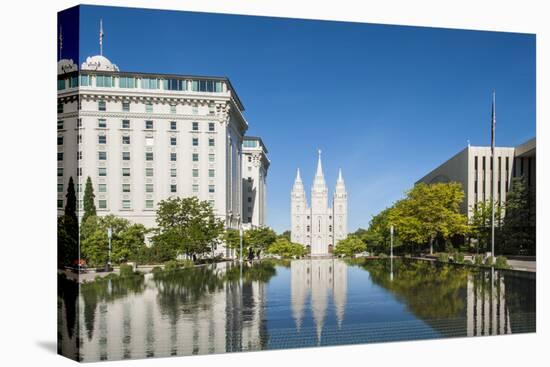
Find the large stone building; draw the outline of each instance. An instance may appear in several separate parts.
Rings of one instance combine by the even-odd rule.
[[[340,169],[333,197],[333,206],[329,208],[328,195],[328,190],[323,174],[321,158],[321,150],[319,154],[316,173],[311,191],[311,206],[308,206],[307,198],[299,169],[291,192],[291,241],[302,244],[308,248],[312,256],[325,256],[330,254],[334,246],[341,240],[347,237],[347,194],[342,174]]]
[[[428,184],[439,182],[457,182],[461,183],[465,193],[465,198],[461,205],[461,211],[471,217],[478,202],[491,201],[491,189],[493,173],[491,154],[491,147],[483,146],[467,146],[467,147],[420,179],[417,183],[423,182]],[[500,204],[505,202],[507,193],[511,187],[512,178],[524,176],[530,190],[535,191],[536,178],[536,139],[534,138],[516,147],[495,147],[495,201]],[[533,200],[533,216],[535,204]]]
[[[266,156],[267,151],[259,139],[263,152],[252,152],[251,147],[245,147],[247,156],[261,155],[260,166],[252,172],[255,191],[245,193],[247,198],[254,194],[263,195],[252,199],[258,205],[243,214],[243,176],[243,166],[243,139],[249,125],[243,115],[244,107],[229,80],[224,77],[211,77],[149,73],[123,72],[103,55],[86,58],[80,69],[70,60],[59,60],[58,65],[58,119],[57,126],[58,160],[57,205],[59,214],[63,213],[68,182],[72,176],[77,188],[78,212],[79,219],[83,214],[82,207],[83,191],[87,177],[91,178],[95,194],[95,203],[98,215],[112,214],[154,228],[157,203],[170,197],[186,197],[195,196],[210,203],[227,228],[239,228],[243,222],[265,224],[265,180],[269,163]],[[222,245],[216,253],[228,255]]]
[[[259,227],[267,225],[266,215],[267,213],[267,181],[266,179],[270,162],[267,156],[268,151],[260,137],[244,136],[242,153],[243,157],[242,161],[243,165],[242,173],[243,177],[243,224],[245,228]]]

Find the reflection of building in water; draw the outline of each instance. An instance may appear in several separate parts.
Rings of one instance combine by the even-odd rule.
[[[316,328],[318,343],[320,343],[324,322],[326,318],[330,295],[332,294],[336,317],[339,327],[343,321],[347,295],[347,266],[343,261],[335,259],[312,259],[310,260],[296,260],[291,262],[291,306],[296,325],[297,330],[300,331],[304,314],[305,305],[309,294],[310,296],[310,305],[313,319]]]
[[[152,275],[146,275],[144,291],[129,295],[115,301],[103,301],[86,304],[84,297],[80,297],[80,306],[83,311],[79,315],[81,325],[87,325],[81,329],[82,346],[81,353],[82,361],[111,360],[160,356],[206,354],[261,349],[260,343],[265,339],[264,310],[265,296],[265,284],[258,281],[246,282],[222,282],[219,287],[213,288],[196,298],[186,289],[179,285],[168,285],[161,282],[154,285]],[[216,264],[216,270],[222,274],[233,264],[227,263]]]
[[[492,335],[508,334],[512,332],[510,322],[509,312],[506,300],[506,290],[504,278],[498,271],[495,271],[493,276],[490,271],[486,272],[473,273],[468,276],[467,289],[466,330],[467,336]]]

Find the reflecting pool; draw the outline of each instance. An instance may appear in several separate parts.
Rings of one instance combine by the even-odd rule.
[[[227,263],[127,277],[108,277],[79,285],[61,277],[58,297],[59,351],[83,361],[110,360],[318,346],[519,333],[535,332],[535,273],[510,271],[483,270],[455,265],[441,265],[422,261],[357,259],[348,261],[336,259],[314,259],[285,261],[264,261],[251,264]]]

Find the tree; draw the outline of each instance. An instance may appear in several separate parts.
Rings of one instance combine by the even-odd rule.
[[[197,197],[181,198],[170,198],[159,203],[156,218],[157,225],[156,234],[153,238],[154,245],[172,249],[177,256],[184,254],[188,257],[199,254],[204,254],[213,250],[215,246],[219,243],[224,232],[224,225],[222,221],[215,216],[212,206],[206,201],[200,201]]]
[[[112,251],[112,260],[115,264],[138,259],[142,250],[145,246],[145,236],[147,232],[146,228],[140,224],[131,224],[128,220],[112,215],[108,215],[104,217],[90,216],[82,223],[81,230],[83,238],[81,242],[81,256],[87,260],[91,265],[100,266],[106,264],[108,260],[108,228],[112,228],[112,237],[111,241]]]
[[[526,252],[533,254],[535,253],[536,235],[536,220],[531,209],[531,202],[534,202],[534,194],[530,192],[527,187],[525,178],[522,176],[511,179],[511,188],[508,192],[503,223],[503,232],[505,240],[505,252],[509,253]]]
[[[92,216],[96,216],[96,209],[94,200],[95,196],[91,178],[88,176],[86,181],[83,200],[83,204],[84,214],[82,218],[82,222],[85,222],[88,217]]]
[[[265,250],[271,254],[278,255],[284,258],[301,257],[305,256],[307,253],[307,251],[303,245],[296,243],[291,242],[285,238],[279,237]]]
[[[373,251],[380,252],[385,252],[389,250],[390,246],[390,212],[392,209],[391,207],[385,209],[378,214],[372,217],[371,222],[370,220],[368,230],[359,230],[354,233],[357,237],[361,239],[366,243],[367,247]],[[398,236],[394,235],[394,247],[399,247],[402,243],[398,237]]]
[[[394,225],[399,236],[403,241],[419,244],[430,244],[430,253],[433,253],[433,243],[436,238],[448,239],[453,236],[466,234],[469,229],[466,215],[460,213],[460,205],[464,196],[461,184],[454,182],[449,183],[437,183],[428,185],[423,183],[417,184],[408,192],[405,198],[395,203],[389,214],[389,221]]]
[[[224,235],[224,240],[227,247],[236,251],[237,255],[240,256],[240,234],[238,229],[227,228]],[[244,246],[244,238],[243,240],[243,248]]]
[[[340,255],[348,257],[353,257],[355,254],[366,251],[367,246],[365,244],[361,239],[356,236],[352,235],[348,235],[345,239],[339,241],[336,246],[334,250],[334,255]]]
[[[473,213],[470,222],[470,234],[478,239],[480,247],[484,250],[489,248],[491,236],[492,212],[491,201],[490,200],[483,202],[483,201],[476,203],[473,209]],[[503,214],[502,206],[498,204],[495,204],[495,227],[499,228],[502,224]]]
[[[285,231],[281,233],[278,237],[279,238],[284,238],[288,240],[289,241],[291,241],[291,231],[289,230],[285,230]]]
[[[267,248],[277,240],[277,236],[275,232],[270,228],[266,226],[260,226],[262,227],[257,227],[247,230],[244,234],[244,241],[247,248],[248,248],[259,256],[259,253],[266,250]]]
[[[76,212],[76,196],[73,179],[71,175],[68,184],[66,198],[66,204],[64,210],[64,215],[58,218],[58,224],[57,228],[58,236],[58,265],[69,265],[70,263],[78,258],[78,220]]]

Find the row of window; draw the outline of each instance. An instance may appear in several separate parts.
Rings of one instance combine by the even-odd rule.
[[[107,177],[107,167],[98,167],[98,177]],[[131,171],[129,167],[122,167],[122,177],[131,177]],[[146,168],[145,177],[153,177],[153,168]],[[216,178],[215,169],[208,169],[208,178]],[[199,175],[199,169],[192,169],[192,177],[195,178],[201,177]],[[58,168],[58,177],[63,176],[63,168]],[[177,171],[171,169],[171,177],[176,177]]]
[[[104,74],[91,75],[81,74],[80,79],[76,76],[65,79],[58,79],[57,90],[63,90],[69,88],[75,88],[79,86],[88,87],[94,86],[104,88],[116,88],[133,89],[137,88],[154,90],[159,89],[174,91],[214,92],[217,93],[223,92],[223,82],[214,80],[194,80],[170,78],[139,77],[127,76],[116,76]]]
[[[132,209],[132,204],[131,200],[125,199],[121,201],[121,206],[123,210],[127,210]],[[107,200],[103,199],[97,199],[97,205],[98,209],[103,210],[107,210]],[[145,209],[154,209],[154,200],[148,199],[145,202]],[[57,209],[64,209],[64,199],[57,199]],[[82,200],[77,200],[78,209],[82,209]],[[215,205],[215,201],[211,199],[207,201],[213,208]]]
[[[98,135],[98,144],[107,144],[107,135]],[[199,146],[199,137],[192,137],[191,145],[195,147]],[[122,137],[122,144],[130,144],[131,137],[126,135]],[[146,146],[150,146],[154,144],[154,139],[151,137],[146,137]],[[208,138],[208,147],[215,147],[215,138]],[[173,146],[177,145],[177,137],[170,137],[170,145]],[[58,144],[63,144],[63,139],[58,137]]]

